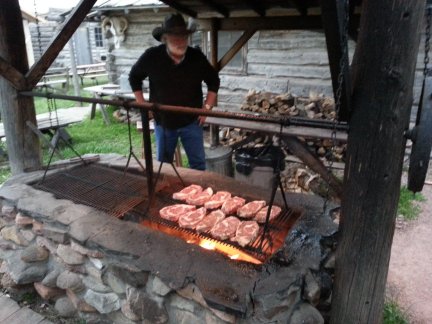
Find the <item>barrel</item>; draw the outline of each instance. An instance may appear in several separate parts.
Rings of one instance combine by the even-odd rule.
[[[236,151],[235,156],[235,179],[239,181],[245,182],[251,185],[262,187],[268,189],[272,188],[274,176],[277,169],[282,170],[284,169],[284,155],[279,147],[267,146],[268,147],[241,148]]]
[[[214,172],[226,176],[232,177],[233,173],[232,156],[232,150],[230,147],[222,146],[217,146],[215,147],[205,148],[206,170]]]

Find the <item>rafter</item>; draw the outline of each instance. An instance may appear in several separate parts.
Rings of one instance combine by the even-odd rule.
[[[182,13],[192,17],[195,18],[197,17],[197,12],[192,10],[186,6],[183,5],[174,0],[161,0],[162,2],[171,7]]]
[[[30,88],[33,88],[42,77],[75,32],[91,9],[97,0],[81,0],[79,4],[75,8],[61,29],[57,34],[39,60],[32,67],[26,75],[27,83]]]
[[[2,76],[11,83],[14,88],[18,90],[23,90],[25,89],[26,81],[22,73],[1,57],[0,58],[0,75]]]

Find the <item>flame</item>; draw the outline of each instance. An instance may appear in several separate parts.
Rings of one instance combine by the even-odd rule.
[[[262,261],[257,259],[243,251],[233,246],[225,244],[212,240],[193,236],[187,233],[176,230],[154,222],[148,220],[144,220],[141,224],[145,226],[173,236],[179,237],[189,244],[194,244],[199,246],[204,249],[218,252],[227,256],[232,260],[239,261],[243,261],[256,264],[262,264]]]
[[[215,242],[211,242],[207,240],[201,240],[203,241],[199,243],[199,247],[200,246],[205,249],[210,250],[215,250],[216,248],[216,244]]]

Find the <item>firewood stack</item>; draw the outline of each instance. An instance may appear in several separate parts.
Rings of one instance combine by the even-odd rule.
[[[302,117],[314,119],[321,119],[334,120],[335,116],[334,101],[332,98],[325,97],[311,92],[309,97],[298,97],[288,93],[284,94],[273,94],[273,93],[250,90],[246,96],[244,103],[241,105],[241,109],[247,111],[251,111],[256,113],[296,117]]]

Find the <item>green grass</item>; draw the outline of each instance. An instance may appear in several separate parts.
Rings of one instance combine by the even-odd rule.
[[[426,200],[423,195],[419,193],[415,194],[408,190],[406,186],[401,187],[398,209],[398,215],[402,215],[406,220],[412,220],[416,219],[421,211],[420,205],[419,207],[417,203],[418,202]]]
[[[116,109],[109,106],[107,110],[110,117],[111,125],[105,125],[101,113],[97,112],[94,120],[87,119],[78,124],[71,125],[66,129],[72,139],[72,147],[81,155],[88,153],[102,154],[105,153],[115,153],[128,156],[130,147],[128,133],[128,128],[126,123],[120,123],[112,117],[112,112]],[[141,157],[142,133],[137,132],[135,125],[131,124],[131,131],[132,147],[135,154],[139,159]],[[71,158],[76,156],[74,152],[67,146],[63,144],[61,148],[61,154],[66,158]],[[47,163],[49,157],[46,149],[44,152],[44,163]]]
[[[384,307],[384,311],[383,324],[408,324],[409,322],[407,314],[400,309],[396,302],[392,301],[387,301]]]
[[[36,114],[41,114],[49,111],[49,104],[46,98],[34,97],[34,102],[35,106]],[[51,109],[54,109],[54,104],[58,108],[65,108],[76,107],[80,105],[80,103],[75,101],[61,100],[55,100],[55,102],[53,101]],[[54,88],[54,90],[49,90],[47,91],[55,94],[68,95],[75,96],[72,80],[69,81],[69,87],[66,92],[60,88]],[[95,85],[95,82],[89,79],[85,79],[82,88],[93,86]],[[97,79],[99,84],[104,84],[108,83],[108,77],[101,77]],[[92,97],[92,93],[85,91],[81,90],[80,95],[82,97]],[[40,92],[45,92],[45,89],[41,89]]]

